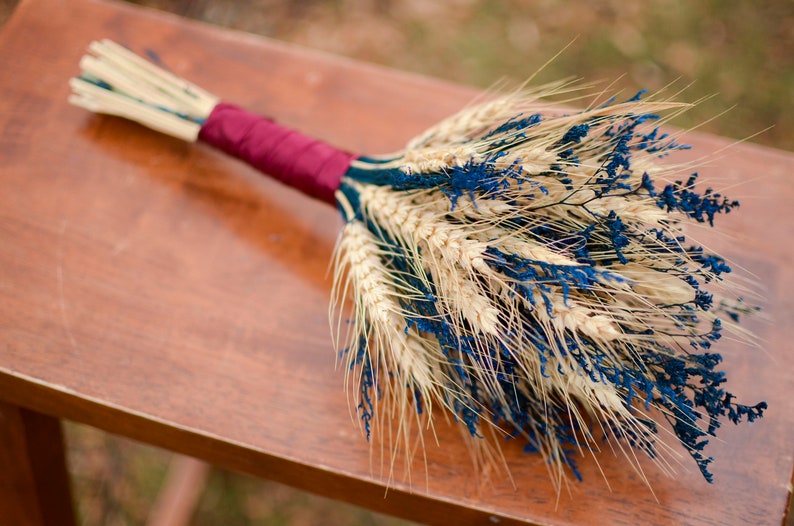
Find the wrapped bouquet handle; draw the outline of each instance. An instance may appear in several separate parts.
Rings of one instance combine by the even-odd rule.
[[[712,481],[703,447],[725,419],[736,423],[761,417],[767,404],[740,405],[726,388],[719,355],[712,348],[726,331],[752,346],[752,339],[737,326],[740,316],[752,311],[722,278],[731,270],[724,259],[688,239],[682,229],[688,221],[713,225],[717,215],[733,211],[739,204],[709,189],[696,191],[696,173],[682,175],[659,159],[685,147],[653,124],[659,112],[682,109],[685,104],[634,97],[626,101],[595,103],[577,112],[537,111],[539,99],[579,88],[564,82],[514,92],[462,110],[408,142],[404,150],[378,158],[346,152],[238,108],[109,41],[95,42],[81,63],[82,75],[72,80],[72,102],[95,112],[119,115],[188,141],[201,140],[326,203],[338,206],[346,221],[335,254],[333,337],[345,365],[355,407],[366,433],[387,437],[394,449],[412,449],[416,428],[429,428],[440,415],[451,414],[466,433],[497,449],[505,435],[546,458],[556,485],[567,470],[578,476],[576,457],[584,452],[597,453],[605,438],[641,473],[634,449],[648,453],[664,471],[672,470],[670,436],[689,452],[707,480]],[[355,306],[350,325],[339,312],[349,298]]]
[[[311,196],[331,204],[335,203],[335,192],[339,188],[342,178],[355,156],[325,143],[279,125],[271,120],[250,113],[232,104],[218,103],[200,128],[198,139],[246,162],[272,177]]]

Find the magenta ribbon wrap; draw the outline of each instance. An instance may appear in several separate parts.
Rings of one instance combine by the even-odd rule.
[[[334,195],[351,163],[357,156],[277,124],[271,120],[226,103],[219,103],[213,110],[199,132],[200,140],[244,161],[261,171],[310,196],[334,205],[336,201]]]

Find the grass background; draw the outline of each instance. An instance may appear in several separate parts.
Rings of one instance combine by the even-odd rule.
[[[706,99],[673,123],[686,128],[704,123],[700,129],[739,140],[752,136],[752,142],[788,150],[794,150],[794,2],[787,0],[753,2],[733,0],[654,0],[640,3],[621,0],[570,1],[448,0],[432,2],[424,0],[137,0],[133,3],[362,60],[479,87],[489,87],[497,80],[522,81],[568,44],[572,44],[539,75],[538,82],[573,76],[589,81],[617,82],[615,87],[628,96],[642,88],[657,90],[671,83],[686,89],[680,98],[690,101]],[[83,525],[144,524],[164,479],[171,454],[82,426],[67,424],[72,474]],[[394,525],[408,523],[223,470],[213,469],[191,522],[197,525],[317,525],[321,524]],[[17,1],[0,0],[0,25],[9,17]]]
[[[522,82],[565,46],[572,44],[540,74],[539,81],[575,76],[589,81],[618,79],[617,86],[627,93],[643,89],[656,90],[674,81],[680,89],[690,85],[681,98],[692,101],[711,96],[677,123],[688,128],[730,109],[728,113],[703,127],[708,131],[739,139],[773,126],[752,141],[791,150],[794,146],[794,122],[790,111],[794,103],[794,2],[786,0],[756,2],[732,0],[656,0],[636,3],[623,0],[512,0],[252,0],[134,0],[138,3],[202,20],[396,68],[486,88],[501,79]]]

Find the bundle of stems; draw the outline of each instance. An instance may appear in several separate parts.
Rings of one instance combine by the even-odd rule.
[[[699,192],[690,167],[661,162],[661,158],[687,147],[660,129],[659,112],[680,112],[688,105],[638,96],[622,101],[593,102],[580,111],[553,111],[543,101],[548,95],[578,94],[576,83],[560,82],[533,89],[523,88],[470,106],[409,141],[403,151],[379,157],[344,155],[328,201],[337,205],[346,222],[335,253],[332,328],[336,348],[345,361],[346,380],[364,432],[384,438],[394,450],[412,450],[417,430],[432,429],[437,418],[452,415],[466,433],[498,448],[482,458],[495,460],[504,435],[545,458],[557,486],[571,473],[578,477],[577,456],[602,449],[603,438],[642,474],[636,450],[653,457],[662,470],[672,471],[677,441],[688,451],[707,480],[712,481],[703,448],[725,418],[735,423],[760,417],[767,404],[742,405],[724,388],[725,376],[711,347],[727,332],[753,347],[753,338],[738,327],[739,316],[753,311],[722,278],[731,270],[724,259],[687,238],[682,230],[686,224],[712,225],[719,214],[731,213],[739,204],[710,189]],[[81,64],[83,75],[72,80],[72,102],[93,111],[123,116],[163,132],[194,142],[223,114],[218,98],[142,59],[115,43],[95,42]],[[254,155],[299,157],[314,147],[283,148],[267,143],[273,150]],[[251,156],[229,146],[228,135],[221,147],[252,162]],[[349,325],[342,310],[352,300],[354,310]],[[276,161],[276,169],[302,158]]]

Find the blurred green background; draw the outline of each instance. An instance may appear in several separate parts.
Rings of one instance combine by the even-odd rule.
[[[676,123],[689,128],[728,110],[727,114],[705,125],[702,129],[740,140],[771,127],[752,141],[790,150],[794,147],[794,119],[790,113],[794,103],[794,3],[790,0],[766,1],[708,0],[661,0],[642,2],[619,0],[530,1],[486,0],[254,0],[136,0],[136,3],[350,57],[484,88],[503,78],[521,83],[566,45],[573,43],[537,79],[541,81],[573,76],[589,81],[617,81],[617,86],[627,93],[645,88],[653,91],[674,82],[677,88],[687,88],[681,98],[690,101],[711,97]]]
[[[702,124],[701,130],[784,149],[794,150],[794,4],[791,0],[756,2],[732,0],[656,0],[638,3],[621,0],[526,1],[446,0],[433,2],[424,0],[135,0],[137,4],[366,61],[475,86],[488,87],[498,80],[523,81],[561,50],[570,44],[538,77],[538,82],[573,76],[589,81],[616,81],[615,88],[630,96],[640,88],[657,90],[673,82],[676,89],[686,88],[680,98],[691,102],[707,98],[673,123],[684,128]],[[120,525],[145,523],[168,470],[171,454],[71,423],[67,427],[71,466],[83,525]],[[407,523],[222,470],[211,469],[190,524],[205,525],[316,525],[325,524],[394,525]],[[0,0],[0,25],[9,17],[17,1]]]

